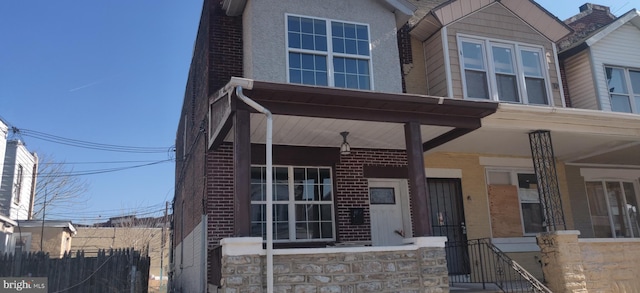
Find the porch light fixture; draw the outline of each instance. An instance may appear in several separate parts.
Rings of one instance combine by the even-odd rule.
[[[343,155],[349,155],[351,150],[349,143],[347,141],[347,137],[349,133],[349,132],[344,131],[339,134],[343,137],[343,142],[340,148],[340,154]]]

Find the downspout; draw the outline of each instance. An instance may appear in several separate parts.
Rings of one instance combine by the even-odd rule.
[[[273,166],[272,159],[272,113],[264,107],[243,94],[242,87],[243,86],[237,85],[235,91],[237,96],[245,103],[259,112],[264,113],[267,119],[266,134],[266,184],[268,187],[266,191],[266,240],[266,257],[267,261],[266,265],[267,273],[267,293],[272,293],[274,285],[273,266],[273,216],[272,181],[272,170]]]

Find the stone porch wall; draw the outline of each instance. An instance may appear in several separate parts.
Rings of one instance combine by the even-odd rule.
[[[449,292],[448,277],[444,247],[445,237],[422,237],[410,239],[408,245],[383,247],[339,247],[308,249],[274,249],[274,292],[307,293],[378,292]],[[221,241],[223,246],[222,269],[222,288],[217,292],[266,292],[266,259],[261,238],[228,238]]]
[[[538,235],[538,243],[541,248],[544,273],[550,289],[555,293],[572,292],[625,293],[640,292],[640,243],[640,239],[610,239],[600,238],[578,239],[579,231],[558,231]]]

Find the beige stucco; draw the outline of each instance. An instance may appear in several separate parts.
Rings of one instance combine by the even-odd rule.
[[[102,228],[84,227],[79,227],[70,248],[74,251],[81,250],[85,250],[85,255],[89,256],[101,249],[133,248],[144,253],[148,248],[148,254],[151,259],[149,277],[160,276],[161,272],[161,256],[164,257],[163,262],[162,275],[167,276],[169,263],[168,259],[169,251],[169,233],[166,229],[164,238],[165,242],[164,251],[162,251],[162,228],[143,228],[121,227],[106,227]]]
[[[69,251],[71,248],[71,244],[73,235],[69,229],[60,227],[21,227],[14,230],[14,235],[21,233],[30,233],[31,237],[30,247],[29,251],[35,252],[42,251],[48,253],[53,258],[59,258],[63,256],[65,252]]]

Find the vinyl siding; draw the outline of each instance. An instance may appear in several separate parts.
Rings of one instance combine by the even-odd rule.
[[[409,64],[403,64],[403,72],[405,80],[406,93],[428,95],[428,87],[427,72],[428,68],[425,68],[425,54],[422,42],[412,37],[411,39],[412,57],[413,63]]]
[[[598,94],[602,100],[601,109],[605,111],[611,111],[611,107],[607,88],[604,66],[609,65],[640,69],[640,33],[640,29],[633,25],[628,23],[618,29],[591,46],[591,51],[594,67],[595,80],[597,81]]]
[[[565,61],[566,81],[571,99],[572,106],[576,108],[599,110],[598,99],[596,93],[596,89],[593,82],[592,68],[588,50],[585,50],[577,55],[570,57]]]
[[[530,45],[541,46],[544,48],[547,62],[547,75],[549,84],[551,85],[558,82],[558,74],[553,56],[553,46],[552,42],[528,25],[499,3],[495,3],[448,26],[449,55],[450,55],[454,97],[463,98],[462,82],[459,61],[458,45],[456,36],[459,34],[484,38],[489,38]],[[563,105],[559,87],[555,89],[552,86],[551,93],[553,97],[553,102],[556,107],[560,107]]]
[[[573,218],[575,225],[575,229],[580,231],[580,237],[587,238],[592,238],[594,234],[591,222],[590,211],[586,192],[584,179],[580,174],[580,168],[575,166],[566,166],[566,172],[567,182],[569,193],[569,197]]]
[[[428,95],[437,96],[447,96],[447,91],[446,70],[444,62],[442,39],[441,34],[438,33],[431,38],[424,42],[424,49],[427,57],[426,62]]]
[[[173,287],[178,289],[178,292],[205,292],[204,287],[206,266],[204,266],[203,258],[207,257],[201,253],[203,252],[202,241],[203,229],[205,229],[205,224],[201,221],[185,239],[174,248],[174,259],[172,272],[174,275]]]

